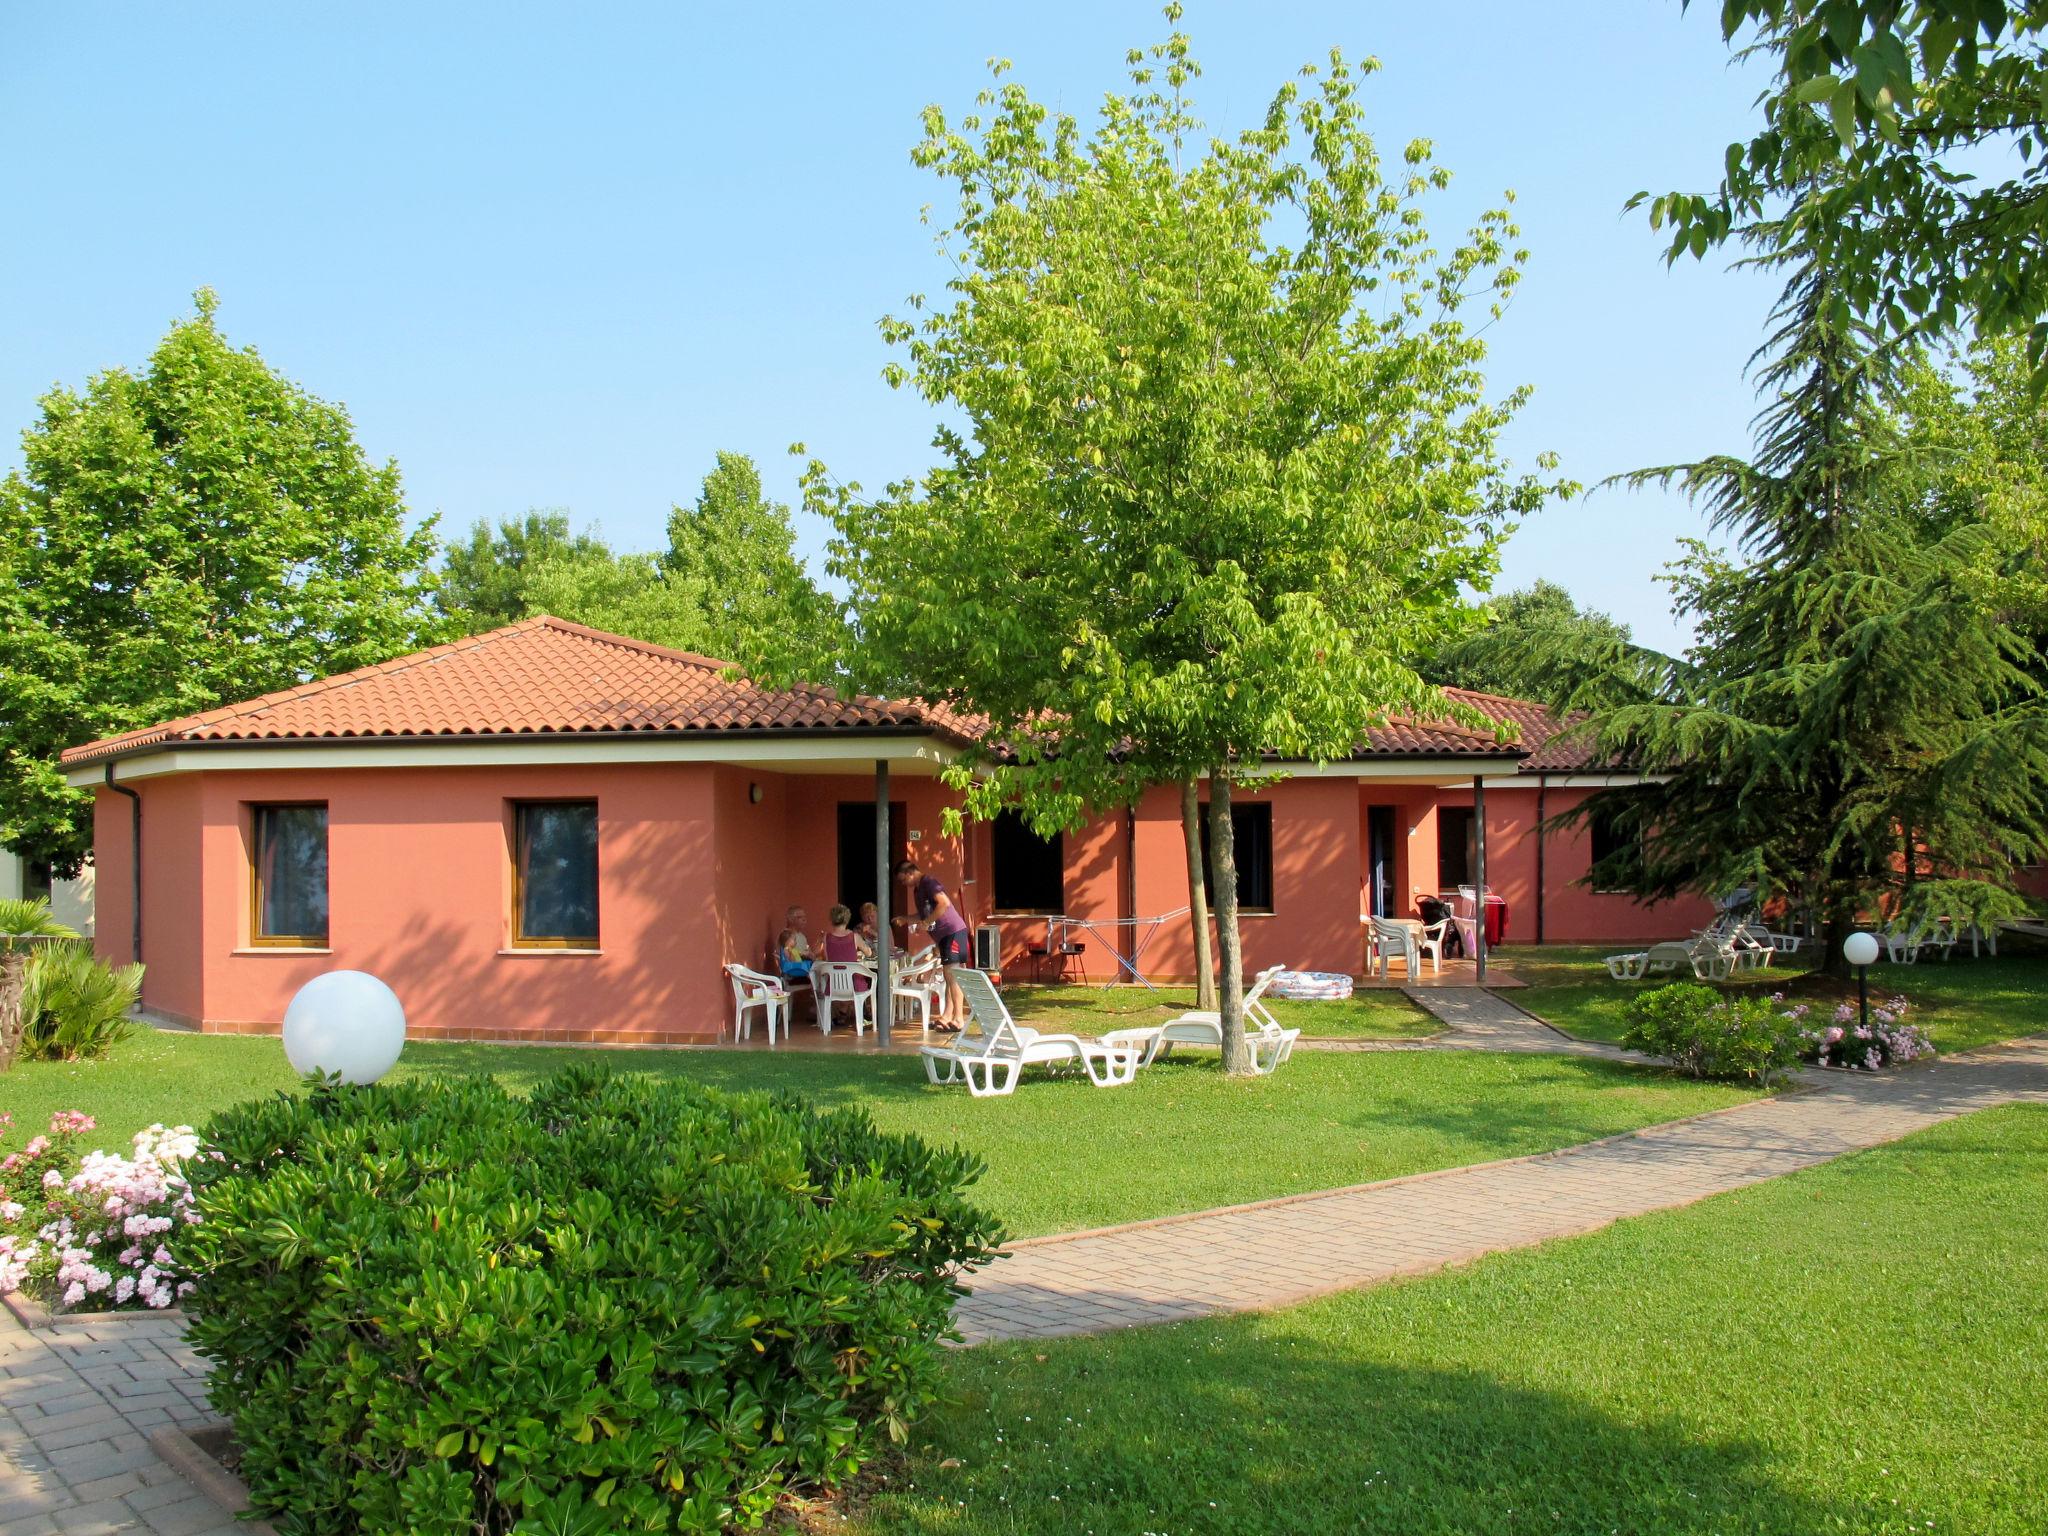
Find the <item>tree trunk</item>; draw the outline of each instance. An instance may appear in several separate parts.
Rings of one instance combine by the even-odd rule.
[[[12,1068],[26,1024],[22,1006],[29,950],[27,946],[0,942],[0,1073]]]
[[[1221,975],[1219,981],[1223,1066],[1227,1075],[1249,1075],[1252,1066],[1245,1039],[1242,987],[1243,972],[1238,915],[1238,889],[1229,783],[1220,770],[1211,774],[1210,823],[1210,848]]]
[[[1197,980],[1196,1009],[1214,1011],[1218,1007],[1209,922],[1208,902],[1201,856],[1199,784],[1191,777],[1181,784],[1182,820],[1190,900],[1190,917],[1193,940],[1194,967]]]

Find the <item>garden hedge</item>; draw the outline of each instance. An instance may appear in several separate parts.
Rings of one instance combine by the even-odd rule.
[[[878,1131],[860,1111],[820,1112],[792,1095],[729,1094],[681,1080],[616,1077],[582,1066],[551,1079],[524,1101],[487,1079],[435,1079],[368,1088],[330,1087],[240,1107],[215,1120],[190,1170],[202,1218],[189,1239],[191,1341],[212,1366],[211,1401],[232,1421],[253,1499],[285,1533],[709,1532],[761,1524],[785,1491],[839,1484],[931,1402],[960,1271],[988,1259],[1001,1232],[962,1195],[982,1169],[973,1156]]]

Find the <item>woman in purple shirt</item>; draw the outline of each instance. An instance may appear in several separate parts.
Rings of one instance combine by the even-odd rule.
[[[896,865],[896,881],[908,890],[917,913],[917,920],[925,924],[944,968],[947,984],[947,998],[942,1017],[934,1021],[942,1027],[958,1029],[964,1026],[969,1012],[955,972],[972,962],[968,925],[936,876],[924,875],[915,860],[905,858]],[[907,929],[911,919],[902,917],[895,919]]]

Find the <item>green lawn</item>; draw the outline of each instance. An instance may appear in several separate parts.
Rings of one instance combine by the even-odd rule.
[[[1165,987],[1154,991],[1134,986],[1067,985],[1017,985],[1004,988],[1005,1000],[1016,1020],[1044,1030],[1096,1034],[1114,1028],[1162,1021],[1196,1006],[1194,988]],[[1270,999],[1268,1005],[1283,1027],[1302,1029],[1305,1038],[1417,1038],[1435,1034],[1442,1025],[1398,990],[1360,990],[1345,1000]]]
[[[981,1347],[952,1361],[953,1404],[919,1427],[921,1447],[855,1524],[867,1536],[1007,1536],[1011,1533],[1376,1533],[1507,1536],[1517,1533],[1954,1533],[1958,1536],[2039,1536],[2048,1519],[2048,1108],[1992,1110],[1802,1174],[1431,1278],[1347,1294],[1279,1313],[1140,1330],[1089,1340]]]
[[[1930,959],[1911,966],[1880,964],[1869,968],[1872,997],[1907,996],[1939,1049],[1949,1053],[2048,1029],[2048,955],[2018,940],[1999,958],[1970,959],[1963,948],[1949,961]],[[1627,1027],[1625,1010],[1628,998],[1659,982],[1617,983],[1607,975],[1602,960],[1617,947],[1550,946],[1500,949],[1498,961],[1529,987],[1509,994],[1515,1002],[1574,1035],[1617,1043]],[[1812,973],[1810,955],[1778,956],[1766,970],[1730,982],[1729,987],[1785,992],[1789,998],[1828,1004],[1854,996],[1854,985]]]
[[[930,1088],[915,1057],[700,1051],[608,1051],[474,1044],[408,1045],[398,1075],[430,1071],[492,1072],[516,1088],[593,1053],[619,1070],[687,1075],[728,1087],[794,1087],[827,1106],[864,1104],[883,1126],[971,1147],[991,1164],[980,1195],[1018,1236],[1086,1227],[1364,1181],[1554,1148],[1740,1101],[1742,1090],[1686,1082],[1659,1071],[1568,1058],[1450,1053],[1298,1053],[1278,1075],[1254,1080],[1226,1080],[1209,1055],[1157,1062],[1128,1087],[1105,1090],[1033,1071],[1009,1099],[974,1100],[962,1088]],[[21,1128],[38,1129],[53,1109],[80,1108],[100,1120],[95,1143],[114,1148],[151,1121],[200,1123],[221,1105],[294,1085],[278,1040],[144,1031],[99,1063],[25,1063],[0,1080],[0,1107],[13,1111]]]

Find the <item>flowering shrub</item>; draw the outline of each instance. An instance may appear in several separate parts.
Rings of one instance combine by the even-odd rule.
[[[970,1154],[879,1131],[863,1112],[821,1112],[792,1095],[730,1094],[685,1081],[619,1076],[582,1066],[546,1081],[525,1101],[486,1079],[446,1079],[318,1090],[239,1106],[214,1121],[192,1172],[203,1221],[191,1233],[190,1341],[210,1363],[212,1404],[232,1421],[253,1503],[299,1534],[717,1532],[763,1524],[787,1490],[841,1483],[934,1401],[960,1272],[989,1258],[1000,1230],[962,1196],[982,1167]]]
[[[1857,1002],[1844,1001],[1834,1011],[1831,1023],[1809,1028],[1803,1024],[1812,1011],[1810,1004],[1799,1004],[1787,1010],[1786,1017],[1800,1023],[1804,1057],[1820,1065],[1871,1071],[1936,1054],[1931,1040],[1920,1026],[1909,1021],[1911,1002],[1901,994],[1871,1006],[1868,1026],[1861,1023],[1861,1011]]]
[[[176,1275],[171,1245],[198,1217],[182,1166],[197,1148],[191,1128],[154,1125],[135,1136],[130,1158],[97,1150],[78,1155],[75,1144],[96,1126],[90,1115],[64,1110],[52,1116],[47,1130],[0,1160],[0,1291],[24,1290],[62,1309],[168,1308],[191,1284]],[[0,1113],[0,1135],[11,1127],[12,1117]]]
[[[1658,987],[1633,998],[1629,1006],[1630,1026],[1622,1041],[1625,1046],[1668,1059],[1681,1070],[1696,1078],[1747,1079],[1767,1085],[1801,1059],[1801,1033],[1798,1025],[1763,997],[1723,996],[1710,987],[1691,981]]]

